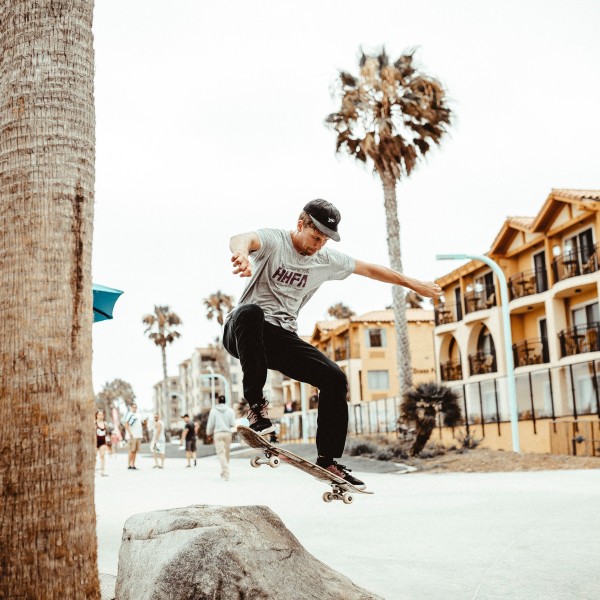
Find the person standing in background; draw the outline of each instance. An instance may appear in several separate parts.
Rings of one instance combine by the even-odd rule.
[[[96,438],[97,450],[97,454],[100,458],[100,470],[101,476],[106,476],[105,469],[105,457],[108,446],[107,441],[108,432],[104,418],[104,412],[101,410],[97,410],[95,416]]]
[[[181,444],[185,444],[187,464],[186,467],[191,467],[191,461],[193,457],[195,467],[197,465],[196,452],[196,427],[193,421],[190,421],[188,413],[183,416],[185,425],[182,433]]]
[[[164,468],[166,440],[164,429],[164,425],[158,414],[154,414],[154,429],[150,447],[153,453],[154,462],[155,464],[153,468]]]
[[[125,417],[124,423],[127,434],[129,454],[128,459],[128,470],[137,470],[135,464],[137,453],[140,449],[143,436],[143,430],[141,417],[137,412],[137,404],[133,403],[130,410]]]
[[[229,469],[230,449],[233,432],[236,428],[234,411],[226,405],[226,399],[224,395],[218,397],[218,404],[212,408],[209,414],[207,426],[207,435],[214,435],[214,441],[216,453],[220,461],[221,467],[221,476],[225,481],[229,480]]]

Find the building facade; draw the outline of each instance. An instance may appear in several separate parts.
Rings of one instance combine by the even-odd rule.
[[[348,403],[355,404],[366,401],[399,396],[399,384],[396,353],[396,336],[393,309],[386,309],[338,320],[318,322],[315,326],[310,342],[340,366],[347,376],[349,388]],[[414,384],[435,380],[436,372],[434,358],[433,338],[434,318],[432,310],[407,308],[408,333]]]
[[[600,191],[554,189],[536,217],[508,217],[486,255],[500,266],[508,282],[510,319],[513,345],[510,350],[514,361],[520,431],[524,450],[600,454],[600,431],[596,433],[599,416],[600,322],[599,302],[600,286],[599,242],[600,238]],[[474,428],[487,446],[510,449],[509,414],[506,380],[507,371],[499,283],[488,265],[477,261],[471,261],[437,280],[445,293],[435,307],[435,345],[436,367],[439,380],[455,388],[461,394],[468,427]]]

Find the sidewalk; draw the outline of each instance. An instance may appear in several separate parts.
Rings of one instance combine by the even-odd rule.
[[[151,459],[142,455],[138,460],[139,471],[127,471],[124,452],[107,460],[107,477],[96,477],[96,499],[100,573],[116,574],[123,523],[130,515],[151,510],[197,504],[242,505],[267,505],[275,512],[309,552],[359,585],[390,600],[591,600],[599,597],[600,579],[596,561],[600,553],[600,470],[465,474],[431,474],[357,473],[376,495],[356,497],[352,506],[337,502],[326,504],[320,498],[326,486],[290,466],[251,468],[246,458],[231,459],[231,481],[221,481],[217,457],[209,456],[199,460],[196,468],[186,469],[184,458],[167,458],[165,470],[153,469]]]

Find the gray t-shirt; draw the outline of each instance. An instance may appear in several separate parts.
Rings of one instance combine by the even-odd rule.
[[[312,256],[304,256],[295,251],[289,231],[276,229],[261,229],[256,231],[262,247],[250,255],[254,267],[252,275],[238,302],[238,306],[246,304],[257,304],[264,310],[266,321],[293,332],[297,330],[297,317],[300,310],[324,282],[330,280],[343,280],[353,273],[355,266],[354,259],[336,250],[329,248],[323,248]]]

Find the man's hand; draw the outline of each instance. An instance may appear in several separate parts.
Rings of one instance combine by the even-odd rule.
[[[248,256],[239,251],[237,251],[232,254],[231,260],[234,266],[233,274],[239,274],[240,277],[250,277],[252,274],[252,270],[251,263]]]
[[[402,286],[411,289],[421,296],[431,298],[442,296],[442,291],[441,287],[433,282],[426,281],[422,281],[415,279],[383,266],[356,260],[354,273],[363,276],[376,280]]]
[[[415,292],[421,296],[429,298],[434,298],[439,297],[443,294],[441,287],[433,282],[426,282],[415,280],[413,280],[411,287]]]

